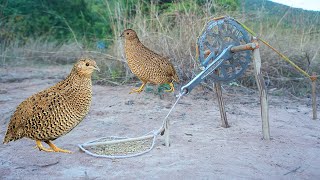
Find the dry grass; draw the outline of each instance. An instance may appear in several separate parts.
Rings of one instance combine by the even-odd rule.
[[[313,71],[320,72],[319,64],[320,64],[319,48],[320,36],[315,27],[309,26],[301,29],[301,23],[291,28],[284,28],[282,21],[288,14],[286,13],[283,17],[279,17],[277,22],[271,21],[266,21],[262,22],[264,12],[260,11],[254,15],[246,15],[236,12],[223,12],[211,13],[210,8],[215,5],[212,2],[202,7],[196,5],[191,9],[179,6],[167,13],[160,13],[154,5],[150,8],[149,12],[142,14],[142,7],[140,3],[136,4],[136,14],[131,18],[126,17],[126,8],[118,3],[113,9],[105,0],[106,11],[113,16],[109,20],[112,24],[114,37],[108,41],[112,41],[112,45],[106,50],[91,49],[87,48],[76,39],[62,45],[52,42],[48,42],[44,39],[32,40],[28,41],[26,45],[20,46],[18,42],[11,44],[10,46],[0,45],[1,50],[0,54],[1,62],[1,66],[5,66],[9,64],[22,65],[40,63],[38,62],[59,64],[64,63],[70,63],[80,56],[88,56],[97,60],[102,70],[102,71],[95,79],[99,82],[108,82],[114,84],[119,84],[126,83],[134,77],[131,73],[127,66],[124,54],[123,45],[123,40],[119,36],[124,29],[129,28],[136,30],[141,41],[148,47],[165,56],[169,57],[177,69],[179,75],[183,82],[187,82],[199,73],[199,64],[195,56],[195,44],[198,36],[206,22],[211,18],[223,15],[229,15],[245,23],[264,39],[287,56],[310,74]],[[303,95],[309,92],[309,82],[300,74],[267,47],[262,44],[261,49],[262,60],[263,62],[262,70],[269,88],[285,89],[296,95]],[[251,67],[242,78],[236,80],[238,84],[251,88],[255,88],[255,83]]]
[[[18,41],[12,43],[8,46],[1,46],[1,66],[13,65],[20,66],[29,65],[33,65],[38,63],[55,64],[64,64],[69,63],[74,60],[75,57],[80,56],[79,52],[80,52],[77,48],[74,43],[71,43],[60,45],[54,42],[48,42],[43,39],[39,39],[35,40],[31,40],[27,41],[25,45],[19,45]]]

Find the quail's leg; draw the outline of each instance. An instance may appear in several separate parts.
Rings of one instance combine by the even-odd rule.
[[[40,140],[36,140],[36,147],[41,151],[49,152],[53,152],[53,150],[52,149],[48,149],[44,147],[42,146],[44,145],[42,145]]]
[[[169,90],[164,90],[167,92],[173,92],[174,90],[174,84],[171,82],[170,84],[169,82],[170,88]]]
[[[138,93],[142,92],[144,88],[147,83],[146,82],[142,82],[144,83],[137,89],[132,89],[130,93],[128,94],[137,93]]]
[[[47,141],[43,141],[46,143],[52,148],[53,152],[58,152],[69,153],[73,153],[71,151],[67,150],[61,149],[56,146],[50,141],[49,140]]]

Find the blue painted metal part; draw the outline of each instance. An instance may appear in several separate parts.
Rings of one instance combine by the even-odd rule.
[[[212,62],[200,73],[194,78],[186,85],[182,87],[180,92],[183,93],[187,94],[191,92],[193,89],[195,87],[202,82],[205,78],[215,72],[213,71],[215,70],[221,66],[225,59],[231,58],[229,57],[232,56],[232,55],[230,50],[232,46],[230,45],[228,48],[224,49],[222,53]],[[209,56],[206,58],[210,58],[210,54]]]
[[[199,59],[200,63],[205,69],[200,73],[186,85],[182,87],[180,91],[186,93],[186,94],[191,92],[191,90],[209,76],[214,81],[222,82],[226,82],[231,81],[242,75],[248,67],[251,60],[251,52],[250,50],[233,53],[231,51],[231,47],[246,44],[250,42],[249,36],[246,30],[236,21],[230,17],[226,17],[216,20],[212,20],[207,23],[202,33],[199,37],[197,43],[199,51]],[[220,73],[212,73],[216,70]],[[209,55],[206,53],[210,52]]]

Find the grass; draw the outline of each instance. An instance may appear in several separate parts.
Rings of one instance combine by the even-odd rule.
[[[320,61],[319,52],[320,32],[316,32],[317,27],[309,26],[305,26],[302,24],[283,24],[284,20],[291,17],[290,12],[285,12],[282,17],[274,17],[264,16],[264,10],[260,10],[253,14],[236,11],[234,12],[228,12],[218,8],[216,12],[212,13],[210,9],[216,5],[212,3],[201,7],[195,4],[195,0],[189,2],[194,3],[193,8],[187,9],[183,3],[178,3],[167,12],[160,12],[153,3],[147,13],[140,13],[145,11],[140,1],[136,4],[135,15],[130,17],[127,16],[127,7],[119,3],[111,6],[107,0],[103,3],[105,3],[107,14],[112,14],[112,16],[103,17],[107,22],[111,22],[114,36],[112,39],[106,39],[106,41],[110,41],[108,49],[88,48],[75,37],[68,42],[61,44],[54,42],[49,42],[44,38],[28,41],[23,45],[13,41],[10,45],[0,45],[0,66],[15,65],[19,66],[32,65],[37,63],[58,64],[56,65],[72,63],[78,58],[82,56],[88,56],[94,58],[98,63],[102,71],[94,78],[97,83],[117,85],[127,83],[135,79],[131,73],[126,63],[124,52],[124,41],[119,36],[124,29],[129,28],[136,30],[141,41],[149,48],[164,56],[169,57],[176,68],[183,85],[189,81],[200,72],[198,60],[196,58],[196,40],[207,21],[213,17],[218,17],[224,15],[230,15],[252,28],[258,35],[286,55],[294,62],[310,74],[313,72],[320,72]],[[269,89],[274,88],[281,89],[285,92],[300,96],[310,93],[310,85],[309,81],[271,50],[261,43],[262,71]],[[256,88],[252,67],[250,67],[240,79],[234,80],[239,84],[248,88]]]

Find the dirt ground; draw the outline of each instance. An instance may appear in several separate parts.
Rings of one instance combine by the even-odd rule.
[[[262,140],[259,100],[256,92],[242,92],[241,89],[233,91],[229,90],[224,92],[227,114],[230,128],[221,128],[219,109],[213,92],[199,88],[181,99],[170,116],[171,126],[171,147],[163,146],[164,140],[163,136],[158,136],[153,151],[137,157],[121,159],[95,158],[80,151],[77,145],[102,137],[111,136],[117,136],[138,137],[150,131],[158,129],[176,98],[173,94],[166,94],[163,99],[152,93],[128,94],[133,85],[119,86],[114,87],[94,85],[93,90],[93,100],[90,112],[80,125],[68,134],[54,141],[57,146],[74,152],[73,154],[53,153],[42,152],[35,149],[35,142],[26,138],[4,145],[0,143],[0,179],[320,179],[320,124],[319,119],[315,121],[311,119],[311,99],[294,99],[289,97],[269,96],[270,128],[272,140],[268,141]],[[0,68],[0,138],[2,142],[10,118],[16,106],[29,96],[56,83],[66,76],[71,67],[34,68],[22,67],[8,68]]]

